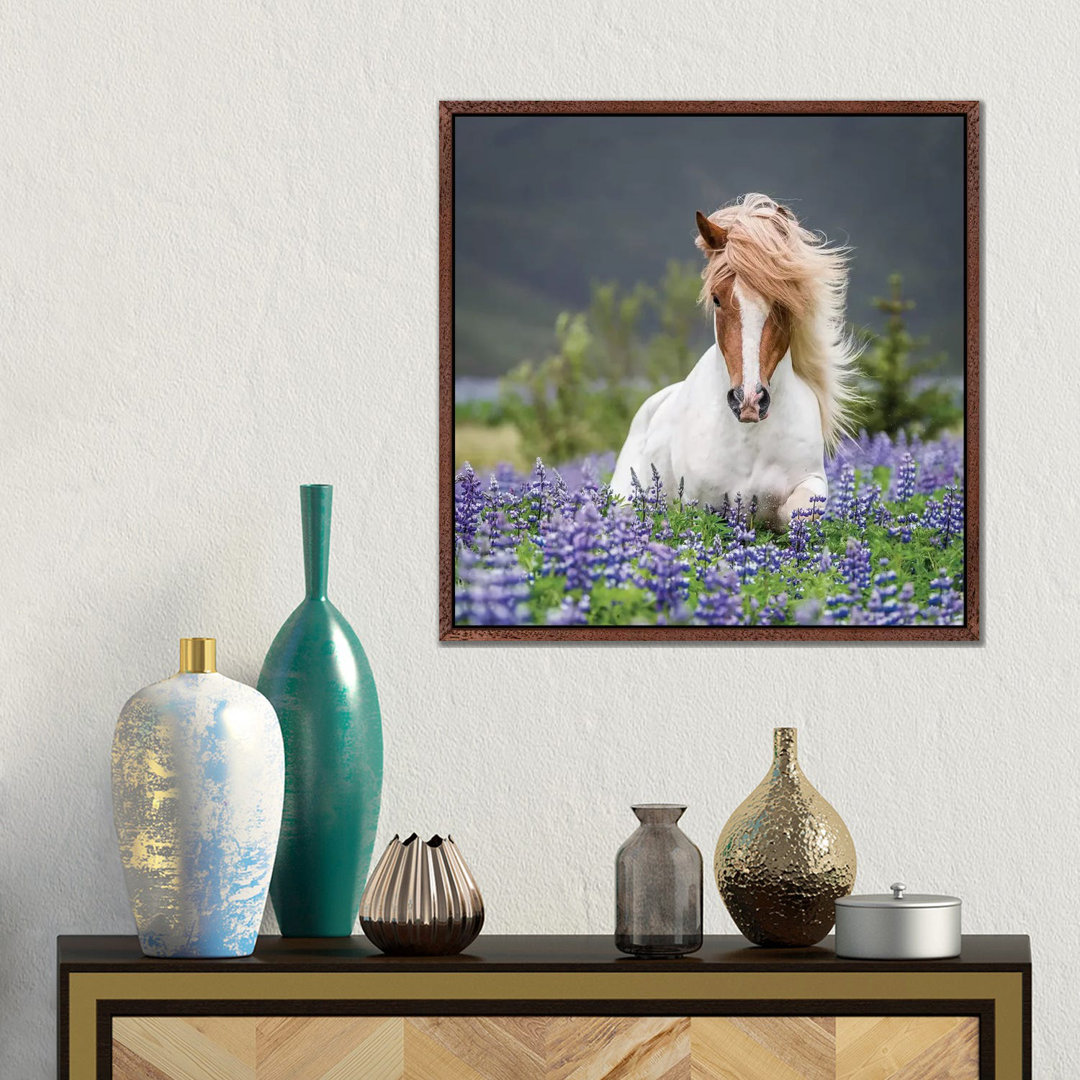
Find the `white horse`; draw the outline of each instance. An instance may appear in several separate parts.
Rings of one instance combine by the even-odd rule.
[[[845,331],[846,250],[828,246],[824,237],[804,229],[789,210],[762,194],[751,194],[707,217],[697,212],[698,244],[707,258],[701,300],[712,313],[715,341],[683,381],[666,387],[647,399],[634,418],[617,462],[611,486],[618,495],[631,496],[631,469],[646,487],[654,465],[669,494],[683,482],[684,496],[717,506],[741,493],[744,505],[756,498],[758,519],[770,527],[786,529],[795,509],[812,509],[811,499],[828,496],[823,455],[844,435],[853,399],[850,374],[857,350]]]

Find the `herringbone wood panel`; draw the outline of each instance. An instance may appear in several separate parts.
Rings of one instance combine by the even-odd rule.
[[[316,1017],[117,1017],[113,1029],[113,1080],[978,1080],[978,1020],[964,1017]]]
[[[447,1047],[405,1021],[404,1054],[402,1080],[474,1080],[485,1080],[483,1075],[461,1060]]]
[[[657,1080],[685,1060],[687,1064],[686,1076],[689,1080],[689,1022],[686,1018],[654,1017],[556,1017],[549,1020],[547,1051],[547,1080]]]
[[[743,1023],[736,1022],[736,1018],[693,1017],[691,1021],[691,1054],[692,1080],[807,1080],[808,1076],[820,1077],[820,1072],[806,1073],[801,1067],[789,1065],[785,1059],[797,1058],[800,1038],[807,1034],[816,1042],[822,1037],[822,1028],[809,1019],[797,1017],[792,1029],[792,1044],[779,1053],[772,1037],[773,1033],[761,1025],[758,1018],[739,1018]]]
[[[406,1056],[416,1033],[421,1033],[488,1080],[545,1080],[545,1019],[536,1017],[421,1017],[411,1019],[405,1024]]]
[[[140,1080],[156,1071],[173,1080],[255,1080],[255,1019],[250,1017],[116,1017],[113,1022],[114,1054],[114,1078],[125,1080]],[[125,1071],[118,1071],[116,1044],[127,1052],[123,1057]]]
[[[943,1038],[934,1043],[915,1059],[903,1067],[891,1080],[967,1080],[978,1075],[979,1067],[979,1033],[977,1020],[968,1018]]]
[[[732,1017],[731,1022],[761,1045],[775,1058],[794,1070],[806,1080],[833,1080],[835,1069],[835,1019],[831,1017]]]
[[[403,1021],[399,1018],[371,1017],[259,1017],[255,1027],[256,1080],[350,1080],[354,1077],[363,1077],[367,1080],[402,1080]]]
[[[978,1075],[978,1020],[970,1017],[839,1017],[836,1021],[836,1080],[975,1080]]]

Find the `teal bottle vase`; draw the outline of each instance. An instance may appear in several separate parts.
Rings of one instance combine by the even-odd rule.
[[[331,485],[304,485],[300,488],[306,588],[305,598],[281,628],[266,655],[257,688],[272,703],[280,721],[285,753],[285,790],[282,826],[270,893],[282,934],[291,937],[346,936],[352,934],[373,849],[381,797],[383,752],[380,710],[375,683],[364,651],[351,626],[327,598],[327,585],[332,499]]]

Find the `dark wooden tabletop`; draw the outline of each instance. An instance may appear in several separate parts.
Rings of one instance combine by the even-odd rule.
[[[236,959],[194,960],[166,960],[143,957],[136,936],[59,936],[58,959],[61,970],[110,971],[282,970],[447,971],[485,970],[544,971],[623,971],[636,969],[659,971],[741,971],[966,970],[1028,970],[1030,966],[1030,939],[1023,935],[964,935],[961,957],[929,961],[861,961],[836,958],[832,936],[813,948],[773,949],[754,947],[739,935],[706,936],[703,948],[691,956],[670,960],[641,960],[618,953],[610,936],[481,935],[465,953],[448,957],[391,957],[378,952],[362,935],[345,938],[288,938],[261,936],[253,956]]]

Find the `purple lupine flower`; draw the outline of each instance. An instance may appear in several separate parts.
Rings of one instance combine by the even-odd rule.
[[[813,516],[813,511],[798,507],[793,513],[790,520],[787,537],[788,543],[788,550],[793,560],[797,563],[806,562],[812,555],[811,548],[812,544],[811,523]]]
[[[521,540],[522,534],[510,521],[505,512],[499,511],[489,521],[491,547],[495,550],[512,550],[516,549]]]
[[[782,551],[770,541],[758,548],[758,567],[768,572],[777,572],[781,569],[783,562]]]
[[[670,544],[674,544],[678,539],[672,528],[668,519],[664,518],[656,527],[652,534],[654,539],[660,542]]]
[[[650,513],[657,514],[665,514],[667,509],[662,480],[654,464],[650,464],[652,476],[646,499],[646,504]]]
[[[955,485],[951,485],[945,489],[943,497],[943,512],[945,520],[944,526],[940,540],[942,548],[946,548],[954,537],[962,536],[964,531],[965,503],[963,492]]]
[[[897,574],[890,569],[875,575],[873,587],[864,609],[867,622],[877,625],[902,625],[911,623],[918,617],[918,606],[910,602],[914,586],[910,583],[905,584],[903,592],[897,585]]]
[[[508,464],[503,463],[496,466],[491,475],[495,479],[504,487],[512,487],[523,483],[523,479],[514,467]]]
[[[952,579],[942,571],[930,582],[930,595],[921,613],[922,617],[928,622],[940,625],[957,625],[963,623],[964,609],[964,596],[954,589]]]
[[[559,465],[557,469],[571,492],[595,490],[601,486],[601,477],[613,473],[615,465],[615,453],[591,454],[580,460]]]
[[[861,484],[849,503],[845,498],[845,514],[833,513],[836,518],[845,518],[850,521],[861,531],[865,530],[867,524],[873,518],[877,519],[877,512],[880,506],[881,489],[879,485],[871,483]]]
[[[577,600],[570,597],[564,598],[560,607],[551,613],[546,620],[546,624],[558,626],[587,625],[590,608],[590,597],[586,595]]]
[[[455,536],[468,547],[473,542],[483,503],[480,481],[470,464],[466,462],[455,478]]]
[[[529,526],[538,527],[545,518],[550,516],[554,508],[553,501],[550,497],[553,487],[552,483],[542,460],[538,456],[528,484],[528,493],[532,501],[528,517]]]
[[[713,566],[706,573],[703,579],[704,588],[700,595],[694,613],[694,622],[699,625],[714,626],[740,625],[743,618],[743,610],[737,575],[729,569]]]
[[[457,571],[459,583],[455,593],[455,622],[471,625],[519,625],[530,621],[527,599],[530,591],[526,572],[511,552],[494,552],[485,559],[467,548],[462,548],[458,556]]]
[[[552,470],[553,480],[551,486],[551,508],[548,516],[563,510],[571,499],[570,491],[560,473],[556,470]]]
[[[629,582],[633,575],[635,562],[641,555],[648,540],[650,531],[649,525],[640,521],[632,508],[624,504],[611,510],[605,519],[605,528],[600,545],[604,554],[603,571],[604,583],[610,586],[617,586]]]
[[[904,502],[913,497],[915,493],[915,488],[918,465],[910,452],[905,452],[901,457],[898,466],[894,472],[893,495],[894,501]]]
[[[820,621],[826,625],[836,625],[848,623],[853,613],[857,611],[859,606],[859,596],[853,592],[843,592],[827,596],[825,602],[825,608]]]
[[[640,515],[640,519],[644,524],[646,513],[646,496],[640,482],[634,469],[631,467],[630,471],[631,481],[631,491],[630,504],[639,510]]]
[[[492,550],[492,523],[490,519],[480,523],[476,530],[472,550],[482,556],[489,556]],[[458,557],[465,547],[464,543],[459,540],[457,551]]]
[[[695,578],[702,580],[707,572],[712,566],[717,556],[706,547],[703,537],[695,531],[688,529],[678,536],[679,545],[676,550],[679,558],[686,563]]]
[[[507,500],[512,497],[500,482],[495,475],[490,474],[488,485],[483,495],[483,507],[481,513],[487,517],[498,512]]]
[[[847,541],[845,554],[840,559],[839,568],[842,576],[852,590],[860,591],[869,587],[871,583],[871,552],[869,546],[850,536]]]
[[[713,512],[724,518],[727,523],[733,530],[742,526],[751,527],[753,515],[756,510],[756,495],[748,504],[744,499],[741,492],[736,492],[734,501],[725,492],[723,503],[718,510],[714,509]]]
[[[856,469],[852,466],[843,466],[835,486],[835,493],[830,492],[830,514],[834,519],[843,520],[853,518],[856,507]]]
[[[604,555],[597,550],[601,528],[601,517],[594,503],[586,501],[573,516],[562,512],[545,525],[544,574],[565,577],[567,590],[580,589],[588,592],[601,575],[604,567]]]
[[[840,446],[835,456],[826,462],[826,472],[831,488],[835,489],[845,469],[852,468],[866,474],[879,466],[891,469],[895,484],[899,483],[899,472],[906,456],[910,456],[918,465],[914,494],[928,494],[937,489],[961,481],[963,473],[963,441],[959,436],[944,434],[929,442],[899,434],[892,440],[882,432],[872,437],[863,433],[857,438],[846,440]],[[898,493],[892,497],[899,501],[903,501]]]
[[[931,498],[926,503],[920,525],[935,532],[935,543],[945,549],[955,537],[962,536],[964,528],[964,495],[957,486],[951,486],[945,489],[941,502]]]
[[[789,600],[786,592],[782,592],[774,596],[769,597],[758,613],[758,624],[763,626],[782,625],[788,621],[787,617]]]
[[[945,435],[929,443],[913,445],[912,454],[920,464],[916,487],[916,494],[929,494],[939,488],[961,483],[963,478],[963,441],[958,436]]]
[[[756,530],[737,525],[735,531],[734,536],[725,553],[726,560],[735,572],[740,581],[744,585],[756,576],[759,565],[759,556],[754,546],[756,538]]]
[[[919,521],[919,517],[918,513],[913,512],[911,513],[897,516],[895,520],[895,526],[888,527],[888,535],[892,538],[899,538],[902,543],[910,543],[912,539],[912,532],[913,528]]]
[[[677,560],[674,550],[665,544],[650,542],[639,560],[639,572],[634,579],[634,583],[652,593],[654,597],[659,619],[663,618],[665,623],[683,621],[686,617],[686,602],[689,592],[685,574],[687,567]]]
[[[593,496],[593,500],[604,517],[608,515],[615,500],[615,495],[609,483],[603,483]]]

